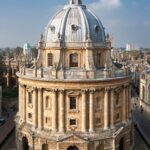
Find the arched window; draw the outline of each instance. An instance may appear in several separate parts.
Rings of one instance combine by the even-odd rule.
[[[23,137],[22,140],[22,150],[29,150],[29,148],[28,141],[26,137]]]
[[[99,53],[97,55],[97,62],[98,68],[101,68],[102,66],[102,55],[103,54]]]
[[[98,150],[104,150],[104,146],[105,145],[101,144],[95,149]]]
[[[121,138],[119,142],[119,150],[124,150],[124,138]]]
[[[78,67],[78,54],[70,54],[70,67]]]
[[[75,146],[71,146],[66,150],[80,150]]]
[[[47,62],[48,66],[53,66],[53,54],[52,53],[48,53],[48,59],[47,57],[48,63]]]
[[[42,150],[48,150],[48,144],[43,144],[42,146]]]

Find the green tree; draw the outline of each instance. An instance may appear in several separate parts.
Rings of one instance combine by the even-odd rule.
[[[0,85],[2,85],[2,80],[3,82],[2,78],[3,76],[4,66],[5,66],[3,60],[3,54],[4,53],[0,52]]]
[[[38,49],[35,47],[34,47],[31,49],[33,58],[37,58],[38,54]]]
[[[17,55],[18,56],[22,54],[23,52],[23,48],[21,47],[16,47],[13,51],[14,55]]]

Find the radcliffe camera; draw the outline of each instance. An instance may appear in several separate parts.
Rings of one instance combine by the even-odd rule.
[[[149,39],[150,31],[150,1],[120,0],[59,0],[53,1],[47,0],[34,2],[29,0],[23,1],[16,0],[12,1],[6,0],[0,4],[0,16],[1,20],[0,27],[0,150],[150,150],[150,132],[149,128],[150,122],[150,45]]]

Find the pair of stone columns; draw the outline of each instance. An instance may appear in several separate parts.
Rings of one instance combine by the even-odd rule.
[[[114,88],[107,88],[105,89],[104,104],[104,128],[105,130],[109,128],[109,118],[110,120],[110,127],[113,128],[114,126],[115,120],[114,116],[115,118],[115,109],[114,105],[115,107],[114,99],[115,101],[114,96]],[[122,101],[121,105],[122,113],[122,122],[125,123],[128,118],[129,108],[129,93],[128,88],[129,90],[128,86],[123,86],[123,90]],[[109,103],[110,105],[110,115],[109,112]],[[110,93],[110,97],[111,97],[109,102],[109,95]]]
[[[21,84],[19,84],[19,111],[20,117],[21,117],[23,122],[25,122],[26,118],[26,86]]]
[[[90,92],[89,97],[89,132],[93,132],[94,130],[94,97],[93,95],[95,90],[94,89],[90,89],[89,92]],[[82,132],[87,132],[87,101],[86,94],[87,90],[82,90]]]
[[[104,102],[104,128],[106,131],[109,127],[109,119],[110,119],[110,127],[113,128],[114,126],[114,121],[115,123],[114,118],[114,88],[107,88],[105,89]],[[109,114],[109,104],[110,106],[110,115]],[[109,93],[110,95],[110,101],[109,98]],[[108,117],[111,116],[109,117],[111,118]]]
[[[59,108],[59,124],[58,129],[59,127],[59,132],[64,132],[65,128],[65,116],[64,111],[65,111],[64,96],[64,90],[59,90],[59,105],[60,103]],[[58,91],[54,90],[51,92],[53,93],[52,100],[52,115],[53,113],[52,120],[52,130],[56,132],[57,130],[57,100],[56,96],[57,92]]]
[[[43,92],[42,88],[33,88],[33,98],[32,96],[33,100],[33,124],[36,129],[37,127],[41,129],[43,128]],[[26,120],[27,110],[28,103],[27,100],[26,87],[25,85],[19,84],[19,111],[20,117],[21,117],[23,122],[27,121]]]

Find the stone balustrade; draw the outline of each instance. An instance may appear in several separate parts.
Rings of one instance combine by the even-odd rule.
[[[44,68],[42,69],[40,68],[36,70],[34,69],[21,67],[20,72],[18,74],[19,76],[24,75],[26,76],[26,78],[34,77],[35,78],[41,78],[41,81],[43,78],[48,80],[55,79],[93,79],[95,80],[100,79],[104,80],[105,79],[109,79],[122,78],[126,77],[131,76],[131,72],[127,69],[124,70],[122,69],[116,71],[108,70],[103,69],[94,71],[90,71],[83,69],[69,69],[56,71],[56,69],[54,68]]]

